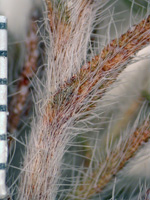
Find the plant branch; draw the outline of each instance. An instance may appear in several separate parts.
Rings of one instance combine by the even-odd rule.
[[[103,50],[100,54],[96,56],[89,62],[81,67],[81,69],[76,71],[75,75],[70,78],[66,75],[63,79],[64,84],[58,85],[52,91],[54,95],[48,94],[39,107],[38,110],[40,114],[32,125],[31,136],[26,155],[24,165],[24,169],[21,175],[19,198],[40,199],[54,199],[56,196],[58,188],[57,182],[60,171],[61,160],[64,154],[66,146],[71,137],[67,128],[78,118],[80,113],[86,113],[86,111],[92,110],[96,106],[96,102],[104,95],[106,90],[116,79],[126,66],[128,62],[132,59],[135,53],[150,43],[150,15],[147,19],[143,20],[137,25],[133,27],[119,38],[114,40],[108,45]],[[54,65],[55,72],[50,76],[48,73],[47,80],[50,78],[55,79],[56,72],[59,71],[58,80],[61,80],[61,74],[63,73],[67,74],[67,70],[70,58],[68,60],[69,51],[72,47],[71,42],[77,38],[75,33],[80,29],[78,25],[69,31],[67,33],[63,23],[63,28],[56,31],[59,35],[55,36],[51,35],[51,39],[52,47],[54,47],[50,60]],[[147,140],[149,136],[148,130],[143,132],[143,137],[138,138],[141,129],[136,131],[132,139],[132,143],[128,149],[124,152],[124,158],[120,163],[114,172],[114,166],[118,160],[117,152],[113,152],[108,164],[106,172],[103,178],[104,183],[98,182],[96,189],[92,188],[88,196],[90,196],[94,193],[100,191],[108,181],[112,178],[112,174],[116,174],[118,170],[122,168],[124,164],[130,157],[128,153],[131,152],[135,152],[142,142]],[[78,44],[71,52],[72,54],[76,52],[78,57],[82,48],[80,35],[78,34],[79,39],[76,43]],[[84,21],[82,28],[85,26],[85,22],[89,19],[89,14],[84,16],[86,10],[83,10],[82,13]],[[85,187],[83,187],[78,190],[84,193]],[[58,70],[58,63],[60,63],[61,68]],[[53,24],[50,24],[52,31],[53,29]],[[51,71],[51,66],[48,66],[50,70],[46,72]],[[97,175],[93,174],[92,179]],[[83,38],[85,34],[80,34]],[[72,58],[74,63],[77,61]],[[145,128],[149,126],[145,124]],[[59,88],[56,93],[56,88]],[[67,37],[63,35],[67,34]],[[57,81],[55,83],[61,83]]]
[[[92,174],[81,186],[78,186],[76,191],[75,192],[76,199],[80,199],[83,198],[88,199],[93,195],[102,191],[104,188],[125,165],[135,154],[139,148],[140,148],[143,143],[147,142],[150,137],[150,122],[148,118],[147,120],[125,141],[122,141],[120,145],[110,153],[110,154],[99,166]],[[101,168],[102,169],[101,173],[99,173],[99,172]],[[99,174],[100,174],[99,177],[97,177],[98,175]],[[97,180],[96,184],[95,180]]]

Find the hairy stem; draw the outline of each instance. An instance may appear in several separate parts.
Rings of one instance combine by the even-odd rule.
[[[150,137],[150,122],[148,118],[134,133],[130,135],[130,136],[126,141],[122,141],[122,143],[117,148],[113,150],[107,158],[100,164],[99,168],[95,169],[91,176],[80,186],[78,187],[75,193],[76,198],[74,199],[79,199],[83,198],[88,199],[93,195],[102,191],[104,188],[123,167],[124,167],[128,160],[132,158],[144,142],[147,142]],[[97,177],[99,173],[100,169],[103,169],[100,174],[99,177]],[[97,180],[96,184],[95,180]]]
[[[53,24],[49,24],[52,30],[50,33],[51,45],[54,49],[50,50],[47,74],[47,81],[49,81],[46,87],[47,93],[42,94],[45,98],[37,109],[37,118],[32,125],[31,135],[25,159],[23,172],[21,175],[19,198],[37,199],[38,200],[55,199],[57,193],[60,171],[61,160],[65,151],[66,145],[71,138],[71,134],[68,133],[68,128],[75,120],[80,118],[80,114],[93,109],[96,105],[96,102],[104,95],[106,90],[116,79],[123,70],[134,55],[138,51],[150,43],[150,15],[147,19],[143,20],[137,25],[133,27],[119,38],[114,40],[102,50],[102,52],[80,68],[82,62],[76,62],[79,58],[83,44],[87,50],[87,44],[84,40],[86,33],[81,31],[77,36],[76,34],[80,27],[83,31],[89,19],[92,4],[87,3],[79,13],[81,16],[77,19],[76,23],[72,23],[71,28],[66,27],[64,23],[60,23],[60,27],[56,31],[57,35],[53,35]],[[108,164],[106,172],[103,178],[105,184],[112,178],[112,174],[114,174],[124,166],[125,161],[130,159],[129,152],[135,152],[140,145],[142,141],[146,141],[149,136],[147,131],[143,131],[143,135],[135,144],[134,142],[141,131],[137,131],[132,141],[133,145],[129,145],[130,147],[124,152],[124,158],[114,172],[114,163],[119,160],[117,152],[113,152]],[[73,54],[72,63],[79,69],[70,71],[74,74],[71,79],[68,75],[68,68],[71,58],[67,56]],[[96,190],[92,188],[88,195],[88,197],[99,191],[103,186],[100,180],[97,184]],[[84,193],[85,187],[77,189]],[[53,87],[55,88],[49,91],[49,87]],[[74,48],[71,46],[74,40]],[[51,76],[48,72],[52,71]],[[96,176],[94,173],[92,179]],[[74,55],[76,52],[77,56]],[[55,92],[58,87],[59,89]]]

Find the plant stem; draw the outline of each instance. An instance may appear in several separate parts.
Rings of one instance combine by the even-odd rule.
[[[91,61],[81,67],[81,69],[72,78],[67,80],[64,84],[60,85],[60,89],[52,96],[48,93],[46,99],[44,99],[38,110],[37,118],[32,127],[30,142],[29,142],[24,164],[24,169],[21,175],[19,197],[21,198],[43,200],[56,198],[58,187],[57,183],[60,171],[60,163],[65,151],[66,145],[71,137],[68,133],[68,128],[75,120],[79,119],[80,114],[92,109],[96,106],[96,102],[104,95],[106,90],[116,79],[126,66],[128,62],[132,59],[135,53],[150,43],[150,15],[147,19],[143,20],[137,25],[124,34],[119,38],[114,40],[104,48],[100,55],[95,56]],[[124,158],[116,168],[116,163],[118,163],[118,152],[113,152],[108,164],[106,172],[103,176],[104,183],[100,180],[97,184],[96,188],[90,190],[88,197],[101,190],[112,177],[112,174],[116,174],[118,170],[122,168],[124,164],[138,148],[142,141],[149,139],[149,134],[147,131],[143,132],[143,137],[139,138],[135,145],[134,142],[139,134],[138,130],[132,139],[132,143],[128,149],[124,153]],[[53,37],[51,43],[54,43],[54,55],[51,60],[55,65],[55,70],[57,71],[57,60],[64,68],[59,69],[60,75],[64,72],[67,73],[64,63],[69,63],[69,61],[63,62],[67,57],[72,46],[68,42],[65,32],[69,28],[62,27],[57,30],[58,35]],[[67,32],[67,35],[71,41],[76,38],[75,32],[79,31],[79,25],[70,32]],[[80,53],[80,34],[77,47],[72,50],[77,50],[78,54]],[[79,187],[77,192],[80,196],[80,191],[84,193],[86,188],[84,186],[81,188]],[[85,22],[87,22],[89,14],[84,16],[85,18]],[[53,31],[53,24],[50,24],[51,28]],[[96,173],[91,177],[95,179]],[[51,78],[55,78],[55,72]],[[49,80],[49,74],[46,79]],[[71,62],[75,63],[75,59]],[[81,34],[82,38],[85,35]],[[65,78],[63,80],[64,83]]]
[[[79,199],[83,198],[88,199],[93,195],[102,191],[106,185],[110,182],[117,173],[124,167],[128,160],[132,158],[140,147],[144,142],[147,142],[150,137],[150,122],[148,118],[143,124],[143,125],[138,128],[126,141],[122,141],[118,148],[114,149],[106,159],[103,163],[101,163],[97,169],[92,173],[91,177],[87,178],[87,180],[80,186],[78,186],[76,191],[75,192],[76,200]],[[99,173],[100,169],[103,169],[100,174],[98,178],[97,177]],[[97,180],[96,184],[95,180]]]

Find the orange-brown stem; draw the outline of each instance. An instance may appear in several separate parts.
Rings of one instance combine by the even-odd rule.
[[[45,109],[46,111],[46,115],[47,123],[53,123],[53,119],[58,120],[58,118],[64,118],[64,123],[71,117],[76,113],[79,112],[87,98],[89,98],[92,94],[91,102],[96,101],[102,97],[108,87],[115,81],[118,76],[123,70],[136,52],[143,48],[150,43],[150,16],[146,19],[141,21],[138,25],[134,26],[124,34],[120,38],[112,40],[102,51],[99,55],[95,56],[92,60],[83,66],[81,68],[80,72],[72,77],[70,80],[66,81],[64,85],[60,86],[60,88],[48,103]],[[97,104],[93,103],[88,105],[84,111],[90,110]],[[97,84],[98,91],[96,91],[96,95],[93,95],[95,91],[94,88]],[[67,115],[65,114],[66,110],[70,110]],[[103,80],[103,84],[99,84],[101,80]]]
[[[141,145],[145,142],[147,142],[150,137],[150,121],[146,120],[143,125],[139,128],[129,137],[127,141],[123,141],[119,146],[117,149],[113,150],[111,154],[106,159],[103,163],[100,164],[99,168],[94,171],[90,178],[89,178],[85,181],[83,185],[78,187],[75,195],[79,198],[84,198],[88,199],[93,195],[102,191],[102,190],[112,179],[117,173],[119,171],[123,168],[129,159],[133,157]],[[102,169],[104,163],[106,163],[105,168],[101,173],[96,184],[94,183],[92,186],[93,180],[97,180],[97,175],[99,174],[99,170]],[[87,188],[89,185],[89,191]]]

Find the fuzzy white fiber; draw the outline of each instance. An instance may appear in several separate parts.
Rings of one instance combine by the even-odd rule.
[[[35,108],[37,112],[36,117],[32,124],[30,141],[28,145],[27,152],[25,158],[23,172],[21,175],[21,180],[19,192],[19,199],[41,199],[39,198],[53,200],[56,198],[59,187],[58,183],[60,178],[60,167],[62,163],[62,158],[66,149],[66,145],[73,136],[69,130],[68,126],[73,121],[68,117],[70,112],[72,112],[73,107],[69,105],[68,111],[61,116],[63,117],[54,116],[50,125],[46,119],[50,113],[48,115],[44,105],[48,104],[51,93],[55,92],[59,85],[69,78],[79,70],[81,65],[85,59],[87,54],[87,48],[90,38],[90,34],[92,30],[92,23],[95,17],[95,11],[93,11],[93,5],[89,3],[82,4],[82,0],[77,0],[73,5],[78,8],[76,13],[72,12],[74,11],[71,7],[70,15],[76,15],[73,21],[71,17],[70,25],[71,29],[66,29],[64,33],[63,28],[60,20],[56,33],[49,30],[49,37],[47,50],[48,58],[48,66],[45,73],[46,81],[43,91],[39,92],[38,96],[41,100],[37,103]],[[100,8],[102,4],[98,4]],[[88,30],[89,34],[86,34]],[[55,13],[53,17],[55,18]]]

